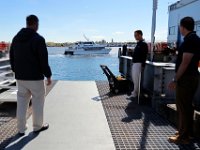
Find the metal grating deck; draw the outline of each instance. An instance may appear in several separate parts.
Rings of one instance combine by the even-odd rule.
[[[110,129],[114,142],[116,150],[180,150],[178,149],[185,150],[200,150],[200,141],[198,140],[193,141],[190,145],[178,145],[172,144],[168,142],[167,138],[175,133],[175,129],[168,121],[164,119],[156,113],[153,109],[146,105],[139,105],[135,102],[131,102],[125,99],[128,96],[124,95],[112,96],[108,94],[109,92],[109,88],[108,83],[103,81],[98,81],[100,82],[96,82],[102,102],[105,113]]]
[[[17,132],[17,121],[15,117],[16,115],[16,103],[4,103],[6,104],[1,104],[0,107],[1,111],[0,112],[0,150],[2,150],[8,145],[12,138],[16,136]],[[31,114],[31,107],[28,111],[27,116],[28,118]]]
[[[0,102],[0,150],[3,150],[9,143],[12,139],[13,138],[17,136],[17,127],[16,112],[16,108],[17,104],[15,103],[5,103],[1,104]],[[47,87],[47,94],[48,94],[57,82],[58,81],[53,81],[52,85]],[[28,108],[27,118],[30,117],[32,111],[30,106],[29,110]]]

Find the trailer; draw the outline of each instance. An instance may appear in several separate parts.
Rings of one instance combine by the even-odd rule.
[[[179,30],[180,20],[185,17],[189,16],[194,18],[195,22],[195,30],[200,37],[200,13],[198,13],[200,8],[200,0],[181,0],[169,6],[169,12],[168,29],[168,43],[171,48],[179,46],[179,44],[183,41],[183,37],[181,35]]]

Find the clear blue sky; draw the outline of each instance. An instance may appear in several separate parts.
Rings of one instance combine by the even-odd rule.
[[[25,17],[30,14],[34,14],[38,16],[40,20],[40,26],[39,33],[46,38],[46,41],[62,42],[84,40],[83,34],[86,34],[89,39],[95,41],[104,39],[110,42],[112,38],[116,41],[133,41],[133,31],[137,29],[143,29],[145,38],[148,42],[150,39],[151,24],[152,14],[152,0],[56,0],[2,0],[0,6],[1,4],[0,15],[0,41],[11,41],[13,36],[23,27],[25,27]],[[160,41],[166,40],[167,36],[168,16],[168,5],[172,3],[176,2],[176,0],[159,0],[158,6],[157,25],[156,39]]]

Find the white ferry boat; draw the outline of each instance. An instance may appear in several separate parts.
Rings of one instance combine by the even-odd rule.
[[[179,24],[181,19],[187,16],[193,17],[195,21],[195,30],[200,37],[200,13],[198,13],[200,8],[200,0],[181,0],[169,6],[169,19],[168,24],[169,28],[168,37],[168,43],[172,46],[174,46],[175,43],[181,43],[183,40],[183,38],[180,33],[179,28]]]
[[[92,41],[88,41],[86,42],[76,42],[73,46],[69,47],[66,49],[64,54],[67,55],[86,55],[101,54],[109,54],[111,50],[111,48],[106,48],[106,45],[101,45],[97,44]]]

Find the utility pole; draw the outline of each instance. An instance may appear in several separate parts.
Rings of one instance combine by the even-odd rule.
[[[153,61],[154,50],[155,38],[156,24],[156,15],[158,4],[158,0],[153,0],[153,8],[152,23],[151,38],[151,61]]]

